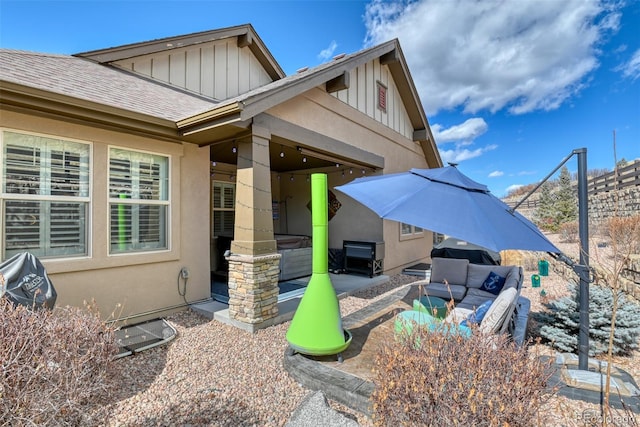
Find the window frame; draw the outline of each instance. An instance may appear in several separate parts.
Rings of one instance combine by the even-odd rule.
[[[233,234],[233,229],[235,226],[235,204],[237,196],[237,184],[234,182],[230,182],[211,179],[211,223],[210,227],[211,231],[211,237],[213,238],[218,236],[215,230],[215,212],[232,212],[234,217],[232,231],[231,229],[231,234]],[[233,188],[233,194],[232,207],[230,208],[221,207],[217,208],[215,206],[215,199],[214,194],[216,185],[219,185],[224,188],[225,187],[229,187]],[[221,235],[226,235],[228,232],[222,230]],[[220,194],[224,197],[224,191]],[[224,206],[224,202],[220,203]]]
[[[414,239],[423,238],[425,234],[425,230],[421,227],[399,222],[399,237],[400,241],[410,240]],[[404,233],[404,228],[405,226],[409,227],[410,231],[409,233]]]
[[[158,152],[114,145],[107,146],[106,163],[106,184],[107,210],[106,208],[107,221],[106,240],[108,256],[128,256],[167,252],[172,251],[172,219],[171,221],[172,202],[171,187],[173,182],[172,171],[172,155]],[[166,163],[166,171],[160,173],[159,185],[162,186],[163,174],[166,180],[164,191],[159,191],[161,194],[166,193],[166,198],[156,200],[152,199],[132,198],[119,198],[111,197],[111,166],[112,154],[114,150],[124,152],[137,153],[142,156],[151,156],[164,158]],[[112,242],[112,216],[111,209],[114,204],[136,207],[155,206],[164,206],[164,247],[144,247],[139,243],[132,243],[133,246],[126,249],[114,250],[114,245]],[[140,231],[138,229],[138,241]]]
[[[0,215],[3,225],[0,229],[0,259],[7,259],[15,254],[10,251],[8,256],[5,215],[7,202],[35,202],[39,204],[39,208],[44,214],[39,216],[46,220],[41,222],[39,233],[39,247],[35,250],[25,249],[42,259],[51,260],[88,258],[92,256],[92,238],[91,229],[92,225],[93,157],[93,143],[89,141],[43,133],[0,127],[0,175],[2,179],[0,187]],[[76,145],[78,149],[74,151],[79,155],[79,159],[86,158],[86,163],[78,165],[78,192],[85,195],[76,195],[52,194],[52,145],[45,145],[44,149],[47,156],[44,160],[39,162],[39,169],[38,194],[25,194],[5,192],[6,183],[4,179],[6,169],[5,146],[13,144],[6,140],[6,133],[11,133],[31,137]],[[52,217],[47,214],[54,204],[78,205],[79,208],[84,207],[82,217],[78,219],[79,225],[78,245],[83,247],[82,252],[67,252],[62,248],[56,251],[55,244],[51,242],[51,236],[42,233],[52,233]],[[39,159],[44,159],[40,154]],[[19,146],[21,143],[13,143]]]

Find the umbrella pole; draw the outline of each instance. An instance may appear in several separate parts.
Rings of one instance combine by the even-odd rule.
[[[554,173],[575,154],[578,160],[578,211],[580,247],[580,259],[578,265],[563,253],[557,254],[549,253],[550,256],[567,264],[579,276],[579,325],[578,348],[578,370],[588,370],[589,336],[589,284],[592,280],[590,276],[591,270],[589,264],[588,202],[587,179],[587,148],[575,149],[546,177],[513,208],[514,210],[535,191]]]
[[[580,256],[580,269],[574,269],[580,278],[580,293],[579,297],[580,317],[579,339],[578,344],[579,370],[588,370],[589,336],[589,252],[588,209],[587,174],[587,149],[583,148],[579,150],[574,150],[578,156],[578,191],[579,223],[579,236],[581,245]]]

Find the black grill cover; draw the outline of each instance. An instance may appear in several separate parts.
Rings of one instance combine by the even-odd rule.
[[[500,254],[470,243],[453,238],[448,238],[434,247],[431,252],[431,258],[449,258],[468,259],[470,263],[476,264],[497,265],[501,265],[501,259]]]
[[[41,262],[32,253],[24,252],[16,255],[0,264],[0,282],[2,282],[0,289],[0,296],[5,296],[15,304],[19,304],[31,307],[52,309],[55,304],[57,294]]]

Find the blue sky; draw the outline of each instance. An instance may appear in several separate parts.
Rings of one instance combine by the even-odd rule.
[[[458,162],[461,172],[488,186],[495,195],[502,196],[512,187],[540,181],[576,148],[587,147],[589,169],[612,169],[614,165],[613,135],[615,130],[617,159],[640,160],[640,1],[511,0],[474,2],[466,0],[366,1],[56,1],[0,1],[0,47],[52,53],[69,54],[241,24],[250,22],[288,75],[305,66],[315,66],[340,53],[350,53],[398,37],[444,161]],[[575,158],[566,164],[575,173],[577,165]]]

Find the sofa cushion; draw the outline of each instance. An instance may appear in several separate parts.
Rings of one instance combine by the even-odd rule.
[[[469,295],[469,291],[470,292],[474,290],[469,290],[467,294],[462,301],[461,301],[455,306],[467,309],[475,309],[484,303],[489,300],[493,302],[496,298],[496,296],[489,297],[485,296],[475,295]]]
[[[484,333],[494,333],[499,330],[506,319],[507,313],[509,312],[510,306],[514,303],[517,296],[517,290],[514,288],[507,288],[501,292],[492,304],[480,325],[480,331]]]
[[[437,283],[447,283],[451,285],[466,285],[467,281],[467,272],[469,264],[469,261],[465,259],[443,258],[436,258],[438,257],[432,259],[431,273],[430,281]]]
[[[448,301],[453,298],[456,302],[462,300],[465,296],[467,289],[464,285],[448,285],[444,283],[430,283],[425,286],[425,291],[426,295],[438,297]]]
[[[497,295],[500,293],[505,283],[506,278],[501,276],[496,273],[491,271],[479,289]]]
[[[498,296],[489,292],[478,289],[470,288],[467,292],[466,296],[465,297],[465,301],[468,297],[472,297],[471,296],[480,298],[480,304],[488,299],[490,299],[495,300]],[[503,290],[505,289],[504,287]]]
[[[486,265],[469,264],[468,269],[468,275],[466,284],[470,288],[480,288],[490,273],[493,272],[503,277],[508,281],[511,274],[516,273],[514,277],[517,279],[518,266],[508,266]]]
[[[506,280],[502,290],[512,287],[518,289],[522,285],[521,280],[523,279],[520,268],[516,266],[513,266],[511,272],[506,276]]]

